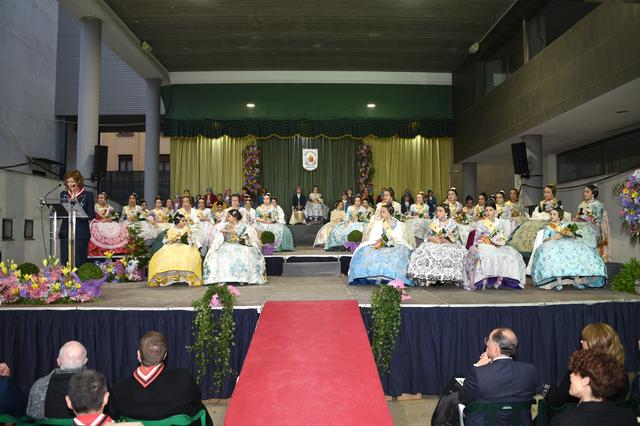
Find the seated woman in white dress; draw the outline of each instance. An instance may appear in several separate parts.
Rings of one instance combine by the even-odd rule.
[[[607,272],[606,266],[596,249],[586,244],[579,235],[575,235],[566,224],[561,223],[562,211],[558,206],[549,210],[550,220],[546,226],[539,232],[541,244],[535,248],[531,258],[531,274],[534,286],[550,289],[562,290],[564,284],[570,284],[579,289],[584,289],[585,285],[592,288],[602,287],[606,284]]]
[[[401,211],[401,204],[394,200],[391,190],[387,189],[384,189],[381,196],[383,200],[376,205],[376,209],[374,214],[377,220],[381,217],[380,213],[381,209],[384,204],[390,204],[393,208],[394,214],[398,215]]]
[[[597,200],[599,192],[598,185],[591,184],[584,187],[583,192],[583,201],[579,204],[575,219],[580,229],[582,237],[582,242],[587,244],[592,247],[596,248],[604,261],[608,262],[611,255],[609,243],[610,235],[608,216],[603,203]]]
[[[246,224],[254,224],[256,217],[256,210],[252,206],[252,202],[251,198],[244,198],[244,207],[241,207],[239,210],[242,216],[242,221]]]
[[[477,197],[478,201],[473,210],[473,221],[477,221],[483,218],[484,216],[484,210],[487,200],[487,195],[485,192],[481,192]]]
[[[197,203],[197,208],[195,209],[196,217],[193,224],[197,226],[200,232],[201,252],[204,255],[207,251],[213,238],[215,222],[210,209],[206,207],[206,202],[204,197],[199,197]]]
[[[255,226],[259,235],[265,231],[269,231],[273,233],[275,237],[274,245],[276,251],[293,251],[294,249],[293,236],[289,228],[284,225],[284,217],[280,217],[278,213],[278,209],[271,204],[271,194],[268,193],[263,195],[263,204],[256,209],[256,215]]]
[[[436,207],[435,217],[429,224],[428,230],[425,241],[411,254],[408,270],[408,274],[418,285],[427,286],[437,283],[451,282],[457,285],[461,285],[464,279],[464,258],[466,251],[461,241],[457,229],[457,224],[450,216],[448,205],[439,203]]]
[[[271,203],[273,207],[277,210],[277,214],[278,220],[282,225],[286,224],[286,219],[284,211],[278,204],[278,202],[277,197],[272,195],[271,198]]]
[[[141,206],[137,204],[137,193],[131,193],[128,198],[128,204],[122,208],[122,212],[120,216],[121,220],[128,228],[137,227],[140,237],[145,240],[154,240],[158,233],[157,229],[149,218],[149,210],[143,210]]]
[[[305,217],[308,224],[321,224],[326,218],[329,212],[329,208],[325,205],[323,201],[322,196],[317,185],[314,185],[312,191],[309,195],[308,200],[305,207]]]
[[[365,217],[367,222],[371,220],[375,213],[375,211],[367,198],[363,196],[362,199],[362,205],[365,211]]]
[[[242,216],[238,209],[232,208],[227,211],[224,223],[220,225],[205,258],[203,266],[203,279],[205,284],[226,283],[257,284],[264,284],[266,280],[265,260],[260,250],[260,243],[255,237],[251,237],[247,231],[250,226],[242,222]]]
[[[325,250],[334,250],[339,249],[344,250],[345,248],[344,244],[348,241],[348,236],[351,232],[356,230],[364,233],[365,227],[367,222],[365,209],[361,204],[361,198],[358,194],[354,199],[354,203],[347,210],[346,216],[343,221],[333,228],[333,229],[330,233],[325,245]]]
[[[313,246],[320,245],[325,245],[332,230],[346,218],[346,214],[343,208],[344,204],[342,200],[339,200],[336,204],[335,209],[331,212],[330,217],[330,221],[326,224],[321,227],[316,236]]]
[[[415,203],[410,206],[408,213],[408,223],[412,230],[412,232],[415,238],[420,240],[424,240],[426,235],[430,217],[429,212],[429,207],[425,202],[425,193],[421,191],[416,194]]]
[[[464,286],[466,290],[485,289],[489,286],[497,288],[504,287],[522,289],[526,284],[526,266],[520,253],[505,244],[510,234],[510,225],[508,221],[496,218],[496,207],[494,199],[490,199],[485,206],[485,217],[476,223],[474,245],[469,249],[465,258],[465,275]]]
[[[129,241],[129,234],[126,225],[118,221],[117,214],[112,207],[107,202],[107,194],[103,192],[97,195],[97,203],[94,208],[95,212],[95,218],[89,223],[90,234],[90,238],[88,246],[88,256],[103,257],[105,252],[111,252],[114,254],[122,254],[126,253],[126,246]]]
[[[511,208],[506,204],[505,199],[505,191],[501,190],[495,194],[496,210],[497,217],[501,219],[511,220]],[[511,225],[515,230],[514,224]]]
[[[414,285],[407,275],[410,254],[414,246],[414,240],[410,230],[400,221],[392,217],[394,210],[391,204],[384,204],[380,210],[380,219],[372,222],[372,227],[363,238],[362,244],[354,251],[348,274],[349,284],[375,284],[397,279],[401,280],[407,285]]]
[[[137,193],[131,193],[128,198],[128,204],[122,207],[122,211],[120,217],[121,221],[122,221],[126,224],[132,223],[138,221],[141,211],[141,207],[137,203]]]
[[[174,283],[184,282],[191,286],[202,286],[202,263],[199,251],[199,242],[192,234],[185,217],[178,212],[174,217],[175,226],[168,230],[163,240],[163,246],[152,257],[149,263],[149,286],[167,286]]]
[[[528,213],[526,211],[525,207],[519,199],[519,190],[515,188],[511,188],[509,192],[509,200],[505,201],[505,206],[509,208],[511,217],[514,222],[519,225],[523,223],[527,220]]]

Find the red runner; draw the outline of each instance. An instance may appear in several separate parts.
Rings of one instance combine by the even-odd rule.
[[[385,399],[360,312],[356,301],[320,301],[316,302],[267,302],[262,312],[238,381],[227,410],[225,425],[392,425],[393,421]]]

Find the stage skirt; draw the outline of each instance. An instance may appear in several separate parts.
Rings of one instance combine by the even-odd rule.
[[[506,245],[502,246],[495,246],[491,244],[480,243],[470,248],[466,255],[464,263],[465,270],[464,289],[471,290],[484,287],[484,280],[486,280],[487,286],[516,288],[524,288],[526,284],[526,266],[522,257],[514,248]]]
[[[266,270],[264,257],[258,248],[254,246],[249,246],[231,242],[224,242],[217,248],[212,247],[208,252],[205,258],[203,266],[203,280],[205,284],[223,283],[262,284],[266,283]]]
[[[429,286],[437,281],[442,282],[452,282],[458,285],[464,281],[464,258],[466,254],[466,250],[461,244],[447,243],[433,243],[427,241],[420,245],[411,255],[407,274],[411,278],[420,286]]]
[[[342,222],[333,228],[326,242],[325,246],[325,250],[329,250],[339,248],[344,248],[344,244],[348,241],[348,236],[351,232],[356,230],[364,233],[365,228],[366,224],[363,222],[350,222]]]
[[[316,235],[313,246],[319,245],[323,245],[323,246],[327,243],[329,236],[333,230],[340,222],[329,222],[322,226]]]
[[[202,264],[200,254],[198,250],[195,246],[178,243],[166,244],[153,255],[149,264],[149,277],[148,286],[166,286],[178,282],[185,282],[192,286],[202,286]]]
[[[413,234],[416,239],[424,240],[427,232],[430,221],[429,219],[421,218],[414,218],[407,221]]]
[[[407,275],[407,271],[411,250],[407,247],[403,245],[398,245],[391,247],[384,247],[376,250],[373,245],[368,245],[360,248],[355,251],[351,261],[348,273],[348,278],[349,284],[376,284],[397,279],[401,280],[407,285],[414,285]]]
[[[548,221],[546,220],[528,220],[518,227],[513,233],[507,245],[513,247],[517,252],[529,253],[533,252],[534,244],[536,238],[537,232],[543,228]]]
[[[91,235],[88,247],[88,252],[89,256],[104,256],[104,252],[112,252],[115,254],[122,254],[126,253],[126,246],[129,241],[129,234],[125,224],[114,221],[108,221],[92,220],[89,226]]]
[[[269,231],[273,233],[275,237],[274,246],[276,247],[276,251],[293,251],[294,249],[293,236],[290,229],[283,224],[279,223],[274,223],[268,224],[261,222],[256,222],[255,227],[259,235],[260,234],[265,231]]]
[[[579,283],[593,288],[603,287],[606,283],[607,275],[606,265],[595,248],[590,247],[579,239],[567,238],[545,242],[538,247],[533,254],[532,279],[535,286],[549,289],[557,286],[557,278],[567,279],[562,284],[575,284],[574,278],[580,277]]]
[[[317,218],[326,219],[329,212],[329,208],[325,204],[321,203],[307,202],[304,212],[305,217],[309,220],[311,218]]]

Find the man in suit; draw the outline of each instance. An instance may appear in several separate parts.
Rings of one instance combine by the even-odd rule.
[[[184,369],[169,370],[165,368],[164,360],[167,355],[167,338],[160,333],[155,331],[149,331],[140,340],[137,354],[140,365],[130,377],[122,379],[113,386],[111,394],[111,413],[115,418],[123,416],[140,420],[158,420],[180,414],[195,415],[202,409],[206,410],[201,400],[201,391],[188,370]],[[207,412],[206,417],[207,425],[212,425],[212,421]],[[199,421],[192,424],[198,425]]]
[[[531,400],[536,391],[537,375],[536,368],[532,364],[516,361],[512,358],[517,354],[517,337],[511,329],[505,328],[497,328],[492,331],[486,341],[486,350],[469,372],[459,393],[459,400],[461,404],[468,405],[474,402],[514,402]],[[466,416],[465,424],[470,426],[484,424],[484,414]],[[495,425],[510,424],[510,413],[498,413]],[[531,425],[531,411],[521,413],[523,425]]]

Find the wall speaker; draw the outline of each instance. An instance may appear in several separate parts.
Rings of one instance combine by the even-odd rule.
[[[530,172],[529,170],[527,156],[526,143],[522,142],[523,143],[515,143],[511,145],[513,165],[515,174],[523,176],[528,176]]]
[[[94,153],[93,172],[94,176],[98,176],[105,173],[107,170],[108,146],[94,145]]]

